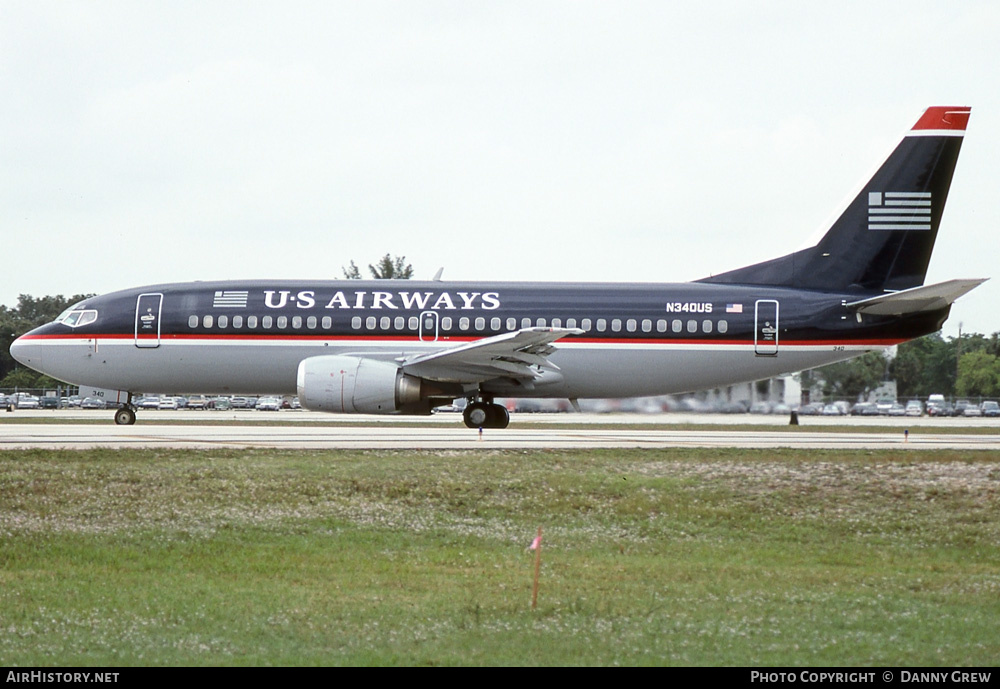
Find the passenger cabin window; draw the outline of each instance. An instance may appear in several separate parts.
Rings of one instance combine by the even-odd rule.
[[[317,325],[317,318],[314,316],[309,316],[306,321],[307,328],[312,330],[316,329]]]
[[[725,320],[720,320],[718,324],[718,331],[721,335],[728,331],[728,322]]]
[[[233,316],[232,323],[234,328],[239,329],[243,328],[243,316],[237,315]]]
[[[585,332],[589,332],[592,327],[592,323],[590,318],[584,318],[581,323],[581,327]]]
[[[197,328],[199,321],[198,315],[190,315],[188,323],[190,328]]]
[[[607,327],[607,323],[605,319],[598,319],[596,323],[596,327],[599,332],[604,332]]]
[[[247,316],[247,327],[253,329],[258,327],[258,316]]]
[[[213,316],[209,315],[205,315],[203,318],[203,324],[205,328],[211,328],[213,324]]]
[[[265,316],[261,318],[262,327],[265,329],[270,329],[273,324],[273,318],[270,316]]]
[[[228,316],[224,315],[220,315],[218,318],[218,328],[224,329],[228,327]]]
[[[324,316],[321,322],[322,329],[329,330],[332,326],[332,317],[328,316]],[[358,324],[357,328],[360,328],[360,317],[358,320]]]

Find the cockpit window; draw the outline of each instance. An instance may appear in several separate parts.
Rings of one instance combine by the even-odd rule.
[[[97,321],[98,312],[93,309],[85,309],[78,306],[74,306],[62,313],[55,321],[73,328],[84,326]]]

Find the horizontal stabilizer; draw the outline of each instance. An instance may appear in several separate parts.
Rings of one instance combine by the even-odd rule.
[[[864,314],[894,316],[937,310],[947,307],[960,297],[982,284],[987,279],[975,279],[959,280],[955,279],[932,285],[912,288],[846,304],[846,306]]]

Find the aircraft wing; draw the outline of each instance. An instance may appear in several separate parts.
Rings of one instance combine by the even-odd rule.
[[[549,355],[556,350],[552,343],[568,335],[583,334],[583,330],[568,328],[549,328],[533,327],[482,339],[454,347],[406,358],[401,363],[404,372],[425,379],[444,382],[481,382],[500,377],[511,377],[524,380],[532,380],[542,375],[542,369],[559,370],[548,359]]]
[[[886,294],[846,304],[845,306],[855,309],[859,312],[875,315],[901,315],[941,309],[951,304],[960,297],[986,281],[986,279],[956,279],[928,286],[923,286]]]

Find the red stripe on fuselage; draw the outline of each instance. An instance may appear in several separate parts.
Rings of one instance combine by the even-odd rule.
[[[490,336],[472,336],[440,337],[436,340],[421,340],[412,336],[322,335],[290,335],[274,336],[247,334],[166,334],[159,337],[161,341],[206,340],[220,342],[234,341],[243,342],[254,341],[263,343],[298,342],[321,342],[336,341],[429,344],[474,342]],[[586,338],[575,337],[561,340],[565,344],[676,344],[710,346],[715,345],[751,345],[755,342],[751,339],[611,338]],[[894,346],[907,340],[899,338],[797,340],[786,338],[779,341],[778,346],[832,346],[847,345]],[[26,335],[20,339],[31,340],[107,340],[132,341],[136,338],[131,334],[100,334],[86,335],[64,334]]]

